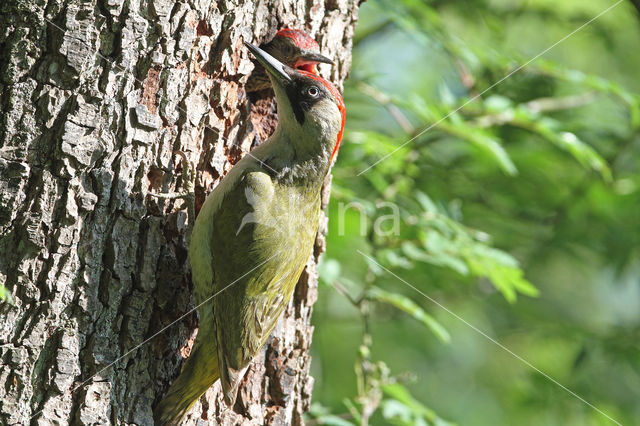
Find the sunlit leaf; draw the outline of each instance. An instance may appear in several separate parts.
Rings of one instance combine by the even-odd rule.
[[[435,213],[437,211],[437,207],[436,206],[427,194],[419,190],[415,190],[415,199],[419,202],[422,207],[424,211],[429,212]]]
[[[611,172],[606,162],[595,150],[585,143],[580,140],[574,133],[566,132],[558,130],[559,124],[555,121],[549,118],[535,121],[524,119],[522,116],[514,123],[530,130],[540,135],[562,149],[568,152],[579,162],[584,166],[592,169],[598,172],[607,183],[612,180]]]
[[[497,95],[490,95],[484,102],[484,107],[490,112],[502,112],[512,107],[513,104],[511,100],[503,96]]]
[[[383,413],[388,421],[393,421],[395,424],[406,425],[420,424],[420,420],[426,421],[428,425],[441,426],[452,426],[453,424],[437,416],[435,412],[423,404],[411,395],[409,391],[402,385],[398,383],[389,384],[383,385],[382,390],[386,397],[383,401]],[[390,407],[384,407],[389,403]]]
[[[412,266],[411,262],[405,257],[400,255],[397,251],[393,250],[382,250],[377,254],[380,258],[384,259],[385,263],[386,263],[393,267],[399,267],[407,269],[411,268]]]

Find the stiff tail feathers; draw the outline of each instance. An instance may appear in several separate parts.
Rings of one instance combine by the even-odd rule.
[[[204,392],[219,378],[218,363],[216,352],[216,346],[215,333],[202,333],[209,336],[201,336],[201,329],[194,347],[179,376],[169,389],[165,396],[154,411],[154,421],[156,425],[179,425],[184,416]]]

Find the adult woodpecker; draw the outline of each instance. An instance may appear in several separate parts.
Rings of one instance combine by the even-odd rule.
[[[319,44],[308,34],[302,30],[285,28],[278,31],[275,36],[269,43],[264,44],[260,47],[281,62],[293,68],[317,74],[316,64],[321,63],[333,64],[332,60],[320,54]],[[272,94],[265,97],[263,93],[252,98],[251,115],[257,142],[265,140],[272,134],[275,127],[276,117],[275,104],[272,98]],[[157,198],[166,199],[174,199],[179,198],[186,200],[185,207],[189,210],[187,228],[187,241],[189,241],[192,223],[195,217],[195,171],[184,153],[177,151],[183,161],[183,180],[186,190],[179,193],[160,194],[152,193],[150,195]],[[268,74],[264,68],[258,64],[245,85],[245,92],[254,93],[271,88]]]
[[[321,188],[340,143],[345,121],[345,108],[341,95],[331,83],[308,71],[290,68],[250,43],[245,44],[267,71],[274,89],[278,108],[278,126],[273,135],[236,164],[207,198],[196,220],[189,248],[195,303],[199,306],[200,324],[195,343],[181,373],[155,411],[154,417],[157,424],[177,424],[192,404],[220,377],[226,405],[232,406],[235,402],[238,385],[248,364],[264,344],[291,298],[296,284],[312,251],[319,221]]]
[[[284,28],[286,29],[279,30],[271,41],[261,46],[262,49],[283,63],[292,68],[303,70],[317,74],[316,65],[320,63],[334,64],[332,60],[319,53],[320,49],[318,43],[308,34],[301,30]],[[252,74],[245,87],[246,92],[254,92],[265,89],[270,88],[269,76],[263,67],[259,66]]]

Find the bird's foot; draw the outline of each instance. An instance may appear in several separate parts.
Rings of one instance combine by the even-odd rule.
[[[190,239],[191,233],[195,219],[195,192],[196,172],[195,165],[189,161],[185,153],[181,151],[175,151],[182,159],[182,184],[183,190],[179,192],[163,193],[149,193],[150,196],[161,199],[180,199],[184,200],[184,204],[178,208],[181,210],[187,208],[187,231],[186,236],[188,245]]]

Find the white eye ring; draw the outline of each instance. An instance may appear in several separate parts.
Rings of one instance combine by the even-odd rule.
[[[307,94],[312,97],[314,98],[318,96],[319,94],[319,90],[316,86],[312,86],[307,89]]]

